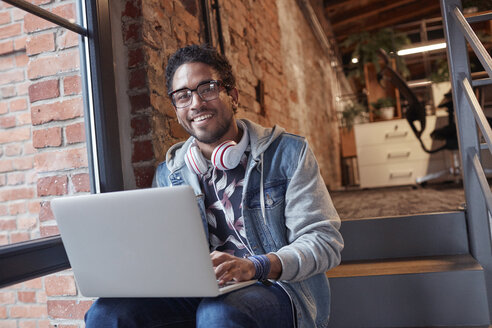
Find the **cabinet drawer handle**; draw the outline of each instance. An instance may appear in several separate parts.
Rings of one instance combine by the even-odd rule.
[[[402,172],[394,173],[390,173],[390,179],[397,178],[408,178],[412,176],[412,172],[410,171],[408,172]]]
[[[396,152],[388,153],[387,157],[390,159],[393,158],[400,158],[409,157],[410,155],[410,151],[405,151],[407,152]]]
[[[385,137],[386,139],[393,138],[397,138],[406,137],[408,135],[408,131],[404,131],[406,132],[390,132],[386,133]]]

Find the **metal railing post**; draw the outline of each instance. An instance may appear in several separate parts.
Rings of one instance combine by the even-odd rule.
[[[474,171],[473,158],[468,154],[480,154],[480,146],[476,122],[464,90],[463,83],[464,78],[471,80],[467,44],[454,10],[458,8],[462,10],[461,0],[441,0],[441,8],[447,46],[447,54],[453,93],[453,99],[458,131],[463,180],[467,208],[466,212],[469,235],[470,250],[472,254],[484,268],[489,302],[489,316],[492,316],[492,253],[489,227],[488,222],[488,212],[484,196],[480,188],[480,181]]]

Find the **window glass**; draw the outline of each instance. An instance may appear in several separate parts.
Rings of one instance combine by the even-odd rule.
[[[0,246],[59,233],[50,208],[50,200],[56,196],[90,192],[90,187],[86,143],[79,44],[79,35],[53,23],[0,1]],[[73,22],[77,21],[77,2],[68,0],[59,2],[40,0],[33,3]]]
[[[109,78],[113,76],[110,35],[105,33],[105,41],[98,42],[98,34],[92,39],[84,39],[56,19],[60,17],[80,25],[78,18],[83,16],[78,12],[84,4],[74,0],[28,0],[36,6],[34,12],[42,8],[53,14],[56,18],[54,23],[0,1],[0,246],[7,256],[2,264],[8,263],[10,269],[1,275],[3,285],[0,291],[0,322],[9,327],[37,327],[60,326],[83,327],[83,315],[93,302],[80,296],[71,270],[57,271],[68,266],[59,237],[9,247],[8,245],[59,234],[50,206],[51,199],[61,196],[91,193],[91,185],[98,185],[98,177],[92,178],[92,172],[102,170],[89,170],[88,166],[92,164],[92,156],[87,155],[94,133],[86,133],[86,126],[91,126],[86,118],[88,107],[94,108],[97,123],[103,122],[102,99],[108,108],[116,108],[111,101],[114,97],[114,81]],[[109,23],[108,2],[97,0],[88,4],[99,10],[88,21],[95,24]],[[119,152],[102,150],[107,148],[104,142],[97,150],[108,155],[116,163],[120,162]],[[106,133],[118,141],[117,134],[102,123],[97,126],[99,135]],[[103,67],[104,73],[95,73],[93,78],[85,76],[88,68],[96,71],[96,67]],[[89,43],[92,52],[90,57],[96,64],[84,63]],[[113,162],[107,164],[105,159],[100,161],[108,172],[114,168]],[[93,106],[90,97],[94,94],[99,103]],[[105,45],[104,51],[98,51],[99,42]],[[85,35],[84,28],[73,29]],[[113,174],[112,178],[119,183],[120,177]],[[85,81],[91,81],[92,86],[84,86]],[[112,184],[106,183],[107,189],[115,188]],[[100,65],[101,57],[107,61]],[[107,33],[109,29],[100,28]]]

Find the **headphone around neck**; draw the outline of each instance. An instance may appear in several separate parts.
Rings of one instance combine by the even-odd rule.
[[[238,127],[242,129],[243,135],[239,143],[237,143],[231,140],[225,141],[216,147],[212,153],[211,157],[211,161],[214,167],[221,170],[229,170],[235,168],[239,163],[243,154],[245,151],[249,143],[249,139],[248,130],[245,124],[241,121],[237,121]],[[208,169],[207,159],[206,161],[195,140],[190,145],[185,155],[185,161],[188,168],[197,175],[204,175]]]

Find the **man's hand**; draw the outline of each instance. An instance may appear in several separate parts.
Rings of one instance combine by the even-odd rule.
[[[240,282],[241,281],[251,280],[255,274],[255,268],[253,262],[247,259],[243,258],[236,257],[232,255],[218,251],[214,251],[211,253],[211,257],[214,269],[219,285],[222,285],[232,280]]]

